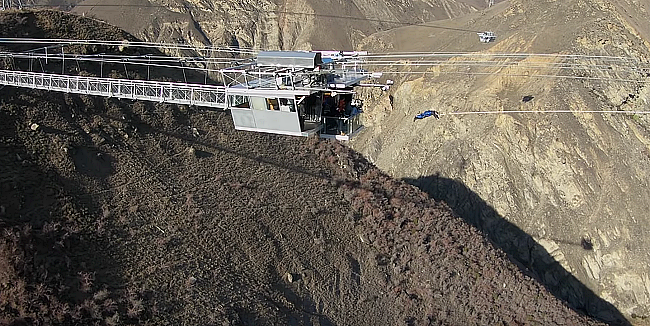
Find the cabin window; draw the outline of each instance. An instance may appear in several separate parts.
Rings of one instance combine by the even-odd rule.
[[[280,110],[279,103],[277,98],[267,98],[268,108],[268,110],[274,111],[278,111]]]
[[[321,120],[322,106],[323,99],[322,98],[322,93],[314,93],[309,96],[303,99],[301,104],[302,108],[301,110],[304,110],[304,116],[307,121],[318,122]]]
[[[230,95],[229,97],[230,107],[243,108],[250,108],[249,99],[247,96],[237,95]]]
[[[294,99],[283,98],[279,98],[279,103],[280,111],[287,112],[296,112],[295,101]]]
[[[267,105],[266,98],[262,97],[250,97],[251,108],[255,110],[266,110],[268,109]]]
[[[276,98],[254,97],[250,97],[250,107],[255,110],[270,111],[296,112],[296,107],[294,99],[282,98]]]

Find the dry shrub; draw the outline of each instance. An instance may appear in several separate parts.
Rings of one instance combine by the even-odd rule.
[[[130,290],[127,297],[128,305],[127,316],[130,318],[135,319],[139,318],[144,311],[144,305],[136,291]]]
[[[120,325],[120,318],[118,313],[114,313],[113,315],[104,319],[104,323],[108,326],[115,326]]]
[[[0,318],[7,320],[18,320],[22,319],[37,320],[44,322],[63,322],[69,315],[69,305],[59,300],[62,287],[51,285],[52,275],[48,275],[48,271],[42,266],[34,266],[34,258],[37,247],[42,246],[44,241],[50,247],[54,247],[54,242],[49,237],[33,233],[30,226],[25,226],[20,229],[15,227],[0,230],[0,306],[9,308],[0,311]],[[43,227],[47,232],[51,232],[48,227]],[[46,284],[39,281],[44,279]]]
[[[80,290],[87,293],[91,290],[95,276],[94,278],[94,273],[84,272],[79,272],[79,278]]]

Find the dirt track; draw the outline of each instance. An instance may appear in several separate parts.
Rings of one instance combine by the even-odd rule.
[[[360,156],[338,143],[234,131],[228,113],[178,106],[3,88],[0,98],[0,177],[2,214],[0,222],[0,322],[22,324],[281,325],[522,325],[573,325],[598,324],[566,307],[529,277],[525,275],[478,232],[453,214],[445,204],[435,202],[414,187],[387,177]],[[26,20],[47,29],[55,21],[65,21],[60,13],[44,12]],[[101,30],[96,22],[73,18],[87,30]],[[4,25],[20,19],[18,15],[2,14]],[[44,35],[54,37],[61,34],[48,30]]]

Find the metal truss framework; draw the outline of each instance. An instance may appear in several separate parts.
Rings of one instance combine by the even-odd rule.
[[[344,64],[342,69],[336,69],[333,65],[328,69],[321,70],[297,69],[277,67],[259,67],[253,62],[247,64],[235,67],[220,69],[223,84],[232,87],[242,86],[246,88],[250,88],[270,90],[279,89],[289,89],[299,91],[309,90],[320,91],[330,90],[346,88],[362,80],[374,75],[362,69],[358,63]]]
[[[35,5],[33,0],[1,0],[0,9],[0,10],[17,9],[23,9],[23,7],[27,7]]]
[[[201,106],[217,108],[226,108],[226,87],[217,86],[136,80],[115,79],[94,77],[73,76],[41,73],[5,70],[0,70],[0,84],[5,85],[71,93],[103,96],[137,100],[141,100]]]

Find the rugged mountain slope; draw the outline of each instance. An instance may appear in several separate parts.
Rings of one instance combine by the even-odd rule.
[[[376,106],[366,112],[368,129],[351,144],[384,171],[417,185],[438,199],[447,201],[460,215],[483,230],[492,240],[534,271],[552,291],[577,306],[599,314],[576,284],[575,278],[640,324],[650,316],[650,264],[649,215],[650,122],[648,115],[580,114],[524,114],[445,116],[439,120],[412,121],[416,113],[429,109],[442,112],[500,110],[650,110],[648,80],[643,71],[625,72],[614,64],[611,68],[597,71],[582,64],[569,70],[567,74],[588,79],[531,78],[521,75],[532,74],[553,75],[567,72],[548,68],[475,68],[444,75],[448,68],[431,69],[441,73],[422,78],[416,74],[400,80],[401,84],[388,94],[367,94]],[[507,53],[516,52],[582,54],[635,57],[639,67],[646,67],[650,56],[648,38],[649,1],[541,1],[514,0],[496,6],[482,14],[443,23],[447,26],[467,28],[489,26],[500,36],[495,44],[480,44],[471,33],[409,27],[376,34],[364,40],[365,48],[378,51],[478,51],[486,53]],[[544,259],[535,254],[541,246],[554,259]],[[598,78],[633,79],[640,82],[610,81]],[[514,224],[516,228],[506,228],[502,218]],[[494,75],[467,75],[473,72],[488,72]],[[522,102],[523,96],[533,96],[532,101]]]
[[[449,18],[474,11],[486,5],[480,1],[454,0],[433,1],[419,0],[397,1],[340,1],[292,0],[236,1],[190,0],[163,1],[153,0],[113,0],[109,1],[85,0],[73,11],[87,14],[112,23],[147,41],[182,41],[193,44],[225,44],[270,49],[326,49],[351,50],[360,40],[376,31],[399,27],[395,22],[414,23]],[[336,16],[356,17],[359,19],[341,19]]]
[[[163,325],[231,324],[240,325],[451,325],[534,324],[596,325],[600,324],[572,310],[523,273],[476,230],[416,188],[386,176],[360,156],[338,143],[234,131],[228,113],[155,103],[142,103],[3,87],[0,96],[0,229],[0,318],[4,324],[140,324]],[[94,21],[53,12],[0,14],[0,34],[7,36],[34,30],[51,37],[73,37],[71,30],[57,31],[57,27],[74,26],[86,36],[119,39],[129,37]]]

